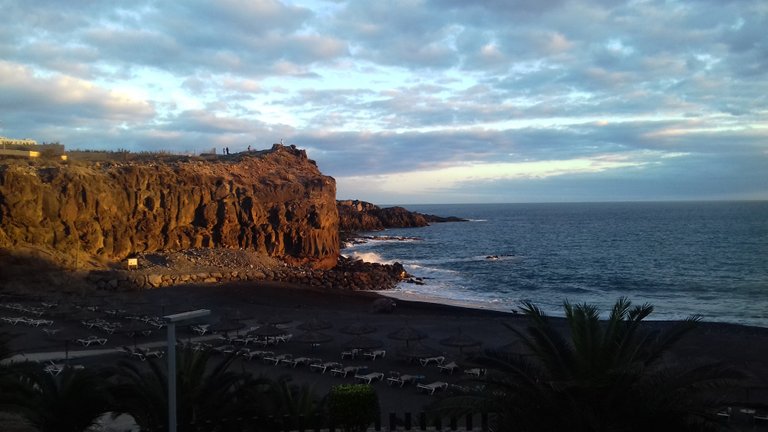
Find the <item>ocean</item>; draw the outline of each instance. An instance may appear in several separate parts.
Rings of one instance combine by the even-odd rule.
[[[618,298],[624,296],[636,304],[651,303],[655,311],[648,319],[664,320],[699,315],[703,321],[723,322],[768,327],[768,202],[755,202],[699,202],[403,205],[409,210],[423,213],[464,218],[470,222],[436,223],[424,228],[395,229],[361,234],[388,238],[344,247],[342,254],[372,262],[390,263],[399,262],[415,277],[423,278],[424,285],[402,283],[389,294],[393,297],[508,311],[517,309],[523,301],[531,301],[552,316],[563,316],[562,302],[595,304],[606,313]]]

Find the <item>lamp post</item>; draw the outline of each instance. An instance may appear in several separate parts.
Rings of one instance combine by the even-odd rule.
[[[202,317],[210,315],[210,310],[206,309],[197,310],[164,316],[163,318],[167,324],[167,347],[168,369],[168,432],[177,432],[176,404],[176,337],[175,330],[176,324]]]

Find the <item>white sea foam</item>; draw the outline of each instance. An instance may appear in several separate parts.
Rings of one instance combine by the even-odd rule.
[[[354,251],[347,257],[353,259],[358,259],[370,263],[389,264],[393,264],[394,261],[387,260],[383,258],[378,254],[374,252],[368,252]]]

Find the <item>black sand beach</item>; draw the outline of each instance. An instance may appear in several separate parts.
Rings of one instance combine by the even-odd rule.
[[[268,348],[276,354],[290,354],[340,362],[347,366],[366,366],[368,372],[380,372],[388,377],[390,371],[423,376],[423,382],[442,381],[456,383],[467,377],[462,370],[472,367],[471,355],[486,349],[496,349],[511,344],[515,351],[515,336],[502,322],[523,328],[526,320],[520,315],[437,304],[397,300],[397,305],[391,313],[372,313],[372,303],[382,296],[373,292],[322,291],[278,283],[262,282],[179,286],[145,291],[140,293],[112,293],[97,299],[82,299],[101,304],[101,310],[112,308],[140,308],[145,314],[158,315],[203,308],[213,311],[208,321],[214,323],[222,319],[237,317],[243,322],[243,329],[229,332],[237,333],[259,325],[263,321],[274,321],[295,337],[303,332],[297,326],[314,318],[331,322],[334,327],[321,331],[333,338],[317,347],[294,340]],[[667,361],[692,363],[722,361],[749,373],[748,390],[736,397],[747,404],[768,404],[768,329],[725,324],[702,323],[672,353]],[[43,328],[3,323],[0,331],[23,334],[12,341],[12,348],[19,353],[59,352],[54,356],[62,356],[65,334],[77,339],[89,332],[75,320],[65,321],[63,317],[53,317],[53,328],[61,329],[54,338],[45,334]],[[270,365],[255,359],[249,361],[241,358],[235,365],[252,372],[274,378],[288,373],[296,384],[310,384],[318,396],[324,396],[333,385],[355,382],[351,376],[344,378],[315,372],[306,366],[291,367]],[[452,375],[442,371],[435,365],[423,366],[398,355],[410,342],[392,339],[388,335],[404,327],[416,328],[428,337],[419,342],[460,366]],[[372,384],[379,395],[382,413],[419,412],[434,399],[411,386],[388,386],[386,381]],[[109,339],[106,345],[86,348],[71,342],[71,362],[87,366],[110,364],[125,355],[114,351],[97,356],[78,358],[78,351],[120,347],[134,343],[164,346],[166,330],[160,330],[147,337],[134,340],[126,335],[91,332]],[[343,328],[354,323],[365,323],[376,330],[363,336],[379,340],[387,356],[374,360],[363,358],[341,359],[345,345],[354,335],[343,333]],[[439,341],[459,334],[476,339],[481,345],[464,349],[444,345]],[[184,326],[177,331],[179,339],[191,339],[197,336]],[[1,308],[0,316],[20,315],[6,308]],[[39,305],[40,300],[12,300],[24,304]],[[647,325],[662,327],[670,323],[657,321]],[[13,301],[7,297],[2,303]]]

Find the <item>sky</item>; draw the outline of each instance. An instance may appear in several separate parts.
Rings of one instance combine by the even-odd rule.
[[[279,141],[304,149],[324,173],[337,179],[337,199],[359,199],[379,204],[768,199],[768,3],[764,0],[397,0],[392,1],[194,0],[172,1],[0,0],[0,136],[62,143],[69,149],[152,151],[192,154],[229,147],[230,152],[268,148]]]

